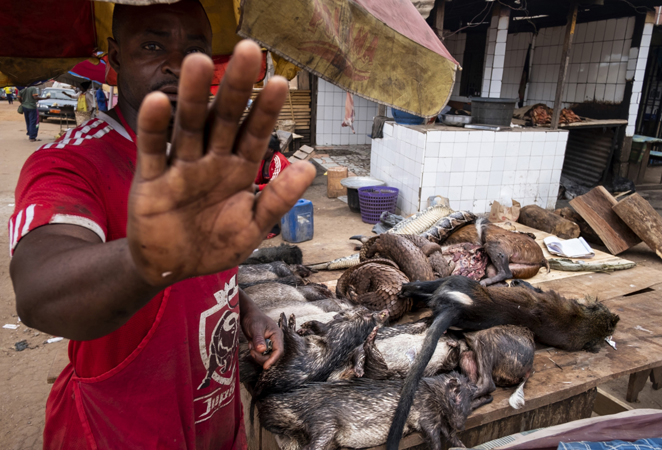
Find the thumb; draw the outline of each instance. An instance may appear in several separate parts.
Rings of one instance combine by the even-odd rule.
[[[263,335],[263,333],[258,333],[253,336],[252,341],[253,346],[254,350],[260,354],[261,354],[267,350],[267,347],[265,339]]]

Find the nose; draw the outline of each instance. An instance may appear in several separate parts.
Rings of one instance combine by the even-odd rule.
[[[179,79],[181,72],[182,63],[185,56],[182,52],[174,50],[168,53],[164,62],[161,69],[164,74],[168,75],[172,75],[178,79]]]

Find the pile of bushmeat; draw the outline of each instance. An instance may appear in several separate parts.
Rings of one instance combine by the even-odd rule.
[[[261,425],[275,435],[281,448],[334,449],[342,447],[363,448],[386,444],[388,450],[395,450],[402,436],[419,431],[432,449],[441,449],[444,439],[454,446],[463,446],[457,435],[473,410],[493,400],[490,395],[497,387],[519,386],[509,401],[515,409],[524,405],[523,384],[532,373],[535,342],[568,351],[597,351],[613,333],[619,318],[595,300],[565,298],[552,291],[543,291],[520,279],[534,277],[542,267],[549,269],[541,249],[530,234],[508,231],[471,214],[436,205],[396,225],[387,232],[373,237],[352,236],[363,244],[359,254],[326,263],[305,267],[299,247],[287,246],[258,250],[239,270],[239,284],[271,319],[277,320],[284,335],[285,353],[274,367],[264,372],[250,357],[245,343],[240,353],[241,380],[252,395],[252,410],[256,405]],[[338,280],[335,295],[325,285],[306,282],[313,271],[345,269]],[[417,310],[422,319],[412,322],[407,313]]]

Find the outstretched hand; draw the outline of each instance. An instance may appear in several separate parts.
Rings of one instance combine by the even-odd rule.
[[[259,71],[262,57],[259,47],[250,41],[242,41],[237,46],[212,106],[207,105],[213,72],[213,64],[210,58],[200,53],[190,54],[183,62],[179,84],[177,108],[169,156],[166,152],[172,107],[167,96],[159,92],[150,93],[141,104],[138,120],[138,167],[130,190],[127,234],[130,251],[139,272],[146,281],[155,286],[165,286],[189,277],[219,272],[240,264],[258,245],[272,227],[298,200],[315,176],[315,170],[310,163],[295,163],[283,172],[256,197],[253,192],[253,184],[288,89],[286,80],[279,77],[271,79],[253,105],[250,114],[243,123],[239,124]]]

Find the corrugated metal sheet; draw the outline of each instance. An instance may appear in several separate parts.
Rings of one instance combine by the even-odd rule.
[[[614,130],[610,128],[594,128],[592,129],[584,129],[570,130],[568,138],[564,163],[562,170],[562,175],[582,185],[591,186],[597,185],[601,179],[605,170],[608,170],[609,161],[614,133]]]

